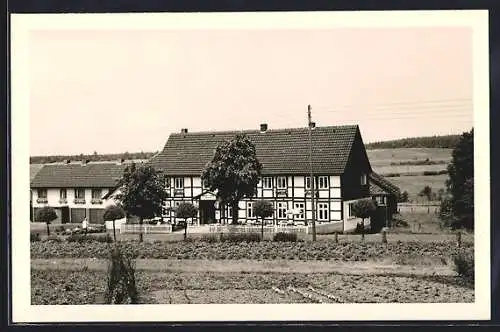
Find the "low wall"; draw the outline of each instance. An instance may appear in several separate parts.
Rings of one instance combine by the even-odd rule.
[[[362,219],[360,218],[352,218],[350,219],[346,219],[344,222],[344,227],[343,232],[346,233],[350,233],[355,231],[357,226],[357,224],[362,222]],[[370,218],[366,218],[364,221],[364,225],[365,229],[369,229],[370,225]]]
[[[338,232],[340,233],[343,232],[343,222],[341,221],[339,222],[332,223],[316,224],[315,226],[316,230],[316,234],[332,234]],[[312,234],[312,226],[308,226],[308,234]]]
[[[121,225],[126,223],[126,219],[124,217],[123,219],[115,220],[115,227],[116,229],[120,229]],[[105,221],[105,226],[107,230],[112,230],[113,228],[113,221]]]

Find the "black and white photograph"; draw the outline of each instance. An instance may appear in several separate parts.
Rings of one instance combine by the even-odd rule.
[[[489,186],[488,17],[485,11],[410,12],[222,13],[12,15],[12,152],[13,214],[12,223],[13,313],[21,321],[120,321],[299,320],[488,319],[490,314],[489,258],[476,262],[475,257],[489,257]]]

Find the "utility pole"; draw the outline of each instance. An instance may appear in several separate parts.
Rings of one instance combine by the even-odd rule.
[[[312,219],[312,240],[316,242],[315,211],[315,184],[313,171],[312,154],[312,132],[311,109],[311,105],[308,105],[308,118],[309,140],[309,153],[310,175],[310,179],[311,197]]]

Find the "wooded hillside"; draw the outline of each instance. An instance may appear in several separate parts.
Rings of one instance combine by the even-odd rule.
[[[365,145],[367,149],[382,149],[405,148],[454,148],[459,140],[461,136],[459,135],[447,135],[443,136],[438,136],[418,137],[408,138],[386,141],[369,143]]]

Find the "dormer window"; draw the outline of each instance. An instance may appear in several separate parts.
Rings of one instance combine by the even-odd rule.
[[[361,185],[366,185],[367,183],[367,176],[364,172],[362,175],[361,173]]]

